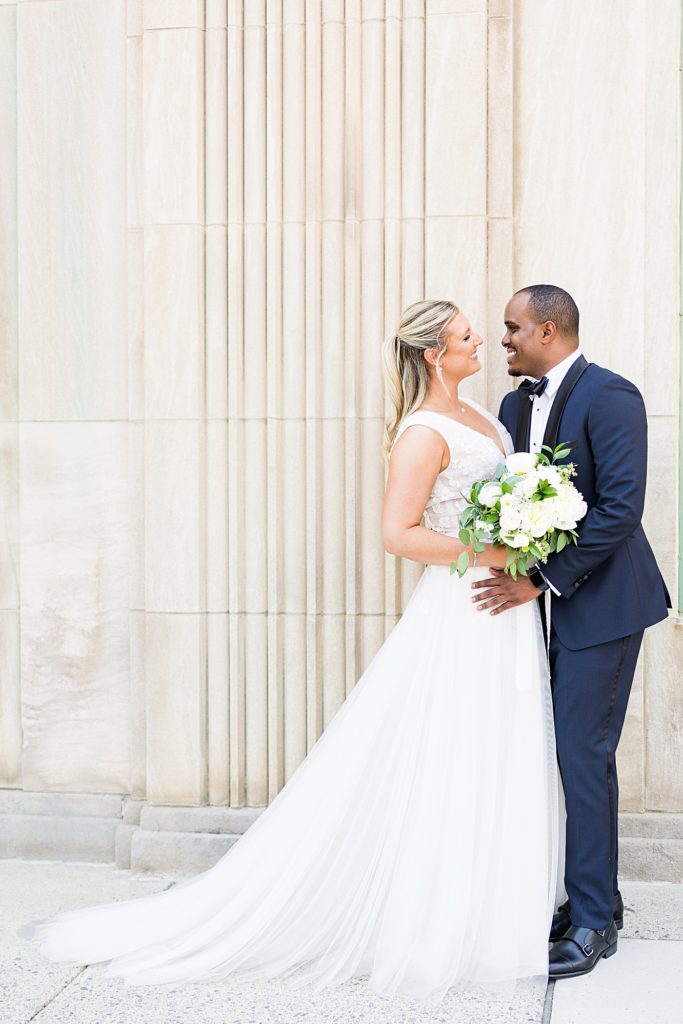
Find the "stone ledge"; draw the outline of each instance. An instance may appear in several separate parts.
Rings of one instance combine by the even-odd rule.
[[[121,818],[78,817],[71,815],[59,816],[18,814],[1,814],[0,819],[0,857],[34,860],[47,860],[109,862],[113,861],[116,831],[120,824]]]
[[[648,838],[661,840],[666,839],[683,839],[683,814],[663,812],[646,812],[644,813],[620,813],[619,818],[619,829],[620,837]]]
[[[660,840],[650,838],[625,836],[620,838],[619,847],[619,873],[621,878],[633,881],[683,883],[683,839],[667,838]]]
[[[196,833],[241,835],[257,819],[261,812],[259,808],[237,808],[206,806],[196,807],[153,806],[145,804],[142,808],[140,816],[141,828],[155,831],[189,832]]]
[[[86,817],[120,817],[125,797],[121,795],[54,792],[43,792],[6,789],[0,789],[0,814],[36,815]]]
[[[140,828],[133,833],[130,851],[130,867],[133,871],[176,875],[200,873],[212,867],[240,837],[236,835],[225,835],[166,831],[150,831]]]

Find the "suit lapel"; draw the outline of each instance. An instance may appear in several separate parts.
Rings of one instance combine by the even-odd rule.
[[[522,405],[518,419],[515,440],[515,451],[529,451],[529,445],[530,423],[533,403],[528,395],[522,396]]]
[[[549,415],[542,443],[554,449],[558,443],[558,432],[562,416],[568,400],[579,379],[590,364],[581,354],[570,367],[561,384],[555,396]],[[531,418],[529,413],[527,419]]]

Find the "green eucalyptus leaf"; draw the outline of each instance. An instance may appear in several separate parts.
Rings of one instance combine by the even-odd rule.
[[[457,561],[457,568],[458,574],[462,577],[468,568],[469,566],[469,554],[467,551],[463,551],[460,555]]]

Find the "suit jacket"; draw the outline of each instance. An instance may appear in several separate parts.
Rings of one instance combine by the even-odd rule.
[[[588,513],[578,527],[579,542],[550,557],[541,571],[562,596],[552,595],[551,615],[553,626],[563,645],[575,651],[629,635],[666,618],[671,600],[641,523],[644,505],[647,468],[647,420],[643,400],[637,388],[624,378],[600,366],[583,362],[577,368],[578,380],[560,386],[549,417],[544,443],[574,442],[574,448],[565,460],[577,464],[576,486],[588,504]],[[517,390],[504,396],[498,417],[516,439],[521,420],[528,419],[528,396]],[[517,450],[528,450],[528,432],[524,443],[516,444]]]

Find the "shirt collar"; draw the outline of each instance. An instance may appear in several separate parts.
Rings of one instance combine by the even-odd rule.
[[[545,375],[548,380],[548,384],[545,393],[548,397],[553,397],[556,393],[570,368],[582,353],[579,347],[567,357],[548,371]]]

